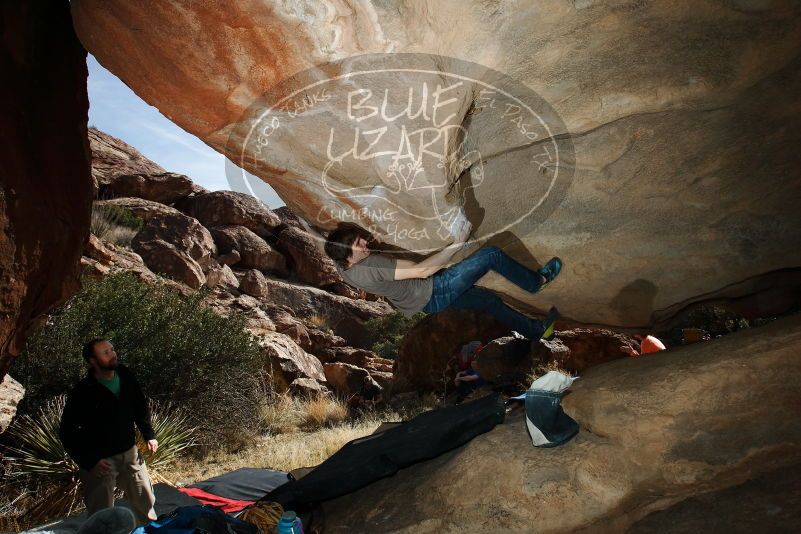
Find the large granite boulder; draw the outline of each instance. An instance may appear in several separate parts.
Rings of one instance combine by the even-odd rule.
[[[98,190],[98,198],[103,199],[122,197],[135,197],[165,204],[171,204],[189,195],[193,190],[193,183],[187,176],[170,172],[163,172],[159,173],[147,173],[121,174],[113,177],[108,184],[100,184]]]
[[[765,316],[799,305],[801,242],[801,166],[796,154],[801,137],[801,13],[786,2],[640,0],[553,2],[528,0],[508,6],[490,2],[393,3],[366,1],[346,11],[325,3],[302,8],[279,1],[194,6],[121,0],[75,0],[71,3],[77,34],[99,62],[176,123],[270,184],[293,212],[329,231],[341,220],[360,223],[384,243],[425,255],[447,244],[449,224],[462,218],[461,204],[478,240],[502,247],[519,262],[534,268],[558,254],[566,267],[558,280],[542,293],[529,294],[492,272],[480,284],[506,294],[527,311],[543,311],[555,303],[566,317],[581,323],[646,329],[666,324],[690,303],[719,298]]]
[[[626,347],[639,347],[639,342],[631,336],[602,329],[578,329],[557,331],[557,341],[567,348],[567,352],[555,353],[550,349],[546,349],[550,355],[546,360],[556,362],[561,368],[574,373],[580,373],[589,367],[617,359],[625,355],[622,349]],[[541,342],[540,345],[547,346],[547,342]],[[540,357],[541,362],[547,358]]]
[[[325,253],[319,240],[304,230],[291,226],[286,226],[278,232],[278,241],[276,246],[286,254],[291,260],[291,270],[299,281],[318,287],[323,287],[343,281],[337,270],[332,259]]]
[[[46,312],[65,301],[79,289],[80,257],[89,231],[92,194],[89,146],[86,127],[88,110],[86,52],[76,37],[67,2],[34,0],[29,2],[4,2],[0,10],[3,23],[4,79],[0,89],[4,110],[0,115],[2,176],[0,183],[0,378],[4,376],[14,358],[20,354],[30,330]]]
[[[385,317],[395,311],[387,302],[377,301],[354,300],[303,284],[295,283],[264,276],[270,302],[291,308],[298,318],[309,318],[317,315],[329,324],[334,334],[345,339],[348,345],[365,348],[370,339],[364,323],[373,318]]]
[[[199,288],[207,282],[203,269],[187,252],[164,240],[159,239],[145,240],[133,241],[135,250],[143,259],[148,268],[158,275],[165,276],[195,289]]]
[[[211,290],[204,300],[204,305],[221,315],[228,316],[234,313],[240,313],[245,317],[246,323],[245,328],[253,335],[258,337],[275,331],[275,326],[269,316],[261,309],[259,300],[244,294],[236,296],[224,288],[217,287]]]
[[[260,299],[266,298],[269,294],[269,287],[263,274],[259,271],[255,269],[250,269],[239,276],[239,287],[241,291],[247,295]]]
[[[306,227],[303,221],[286,206],[281,206],[281,207],[274,209],[274,213],[278,216],[281,221],[282,225],[284,225],[296,228],[300,230],[305,230]]]
[[[251,230],[259,236],[264,237],[270,234],[270,230],[280,225],[281,221],[269,208],[258,199],[250,195],[231,191],[213,191],[188,197],[176,206],[183,212],[195,218],[208,228],[220,226],[233,225],[243,226]]]
[[[457,355],[464,344],[477,339],[486,345],[492,340],[510,335],[509,328],[487,313],[458,309],[449,309],[438,313],[428,315],[415,324],[405,335],[398,350],[396,374],[400,381],[421,390],[440,390],[443,383],[452,380],[455,372]]]
[[[163,284],[181,294],[187,296],[193,292],[191,288],[185,284],[168,278],[161,277],[149,269],[140,255],[124,247],[119,247],[110,242],[102,240],[89,233],[89,238],[84,247],[84,256],[81,257],[82,275],[100,279],[113,272],[122,270],[135,273],[142,282],[149,284]],[[208,284],[208,277],[205,282]]]
[[[259,336],[258,341],[271,374],[273,384],[281,391],[287,391],[295,379],[302,378],[312,379],[319,382],[326,382],[326,377],[322,365],[316,357],[307,353],[293,341],[290,337],[280,333],[274,332]]]
[[[283,254],[269,245],[266,241],[244,226],[236,225],[211,227],[211,233],[220,254],[228,254],[235,250],[240,254],[240,260],[236,263],[236,267],[244,269],[256,269],[266,272],[272,272],[284,276],[288,274],[286,258]]]
[[[801,521],[801,462],[776,469],[735,486],[691,497],[668,508],[654,512],[637,522],[627,530],[627,534],[685,534],[689,532],[703,532],[713,534],[766,531],[775,532],[796,532]]]
[[[528,435],[522,408],[507,416],[505,423],[452,451],[413,466],[351,494],[325,503],[326,532],[350,532],[356,523],[366,532],[528,532],[534,530],[542,532],[623,532],[636,523],[635,532],[649,531],[643,519],[698,495],[725,490],[765,474],[798,464],[801,459],[801,420],[797,417],[801,399],[801,314],[758,328],[742,331],[705,343],[684,346],[642,358],[627,358],[588,369],[561,401],[566,413],[578,421],[582,429],[576,438],[558,448],[534,448]],[[756,530],[775,531],[770,521],[786,522],[776,508]],[[702,530],[713,532],[738,531],[717,528],[708,514]],[[681,519],[677,509],[671,517]]]
[[[372,377],[368,371],[357,366],[345,363],[336,362],[323,364],[325,375],[329,385],[335,392],[344,397],[349,398],[358,393],[364,385],[366,377],[370,377],[368,382],[376,387],[378,384]]]
[[[216,260],[211,260],[205,270],[205,276],[206,278],[205,285],[210,288],[218,287],[239,288],[239,281],[235,274],[228,265],[221,263]]]
[[[116,207],[125,209],[129,211],[135,216],[145,222],[153,218],[162,217],[169,215],[180,214],[178,210],[162,203],[135,197],[123,197],[104,200],[96,200],[93,205],[102,209],[108,207]]]
[[[91,171],[97,187],[106,186],[112,183],[117,176],[127,174],[155,174],[167,172],[163,168],[143,155],[138,150],[119,139],[90,126],[88,130],[88,135],[92,158],[91,163]]]
[[[312,353],[319,356],[319,352],[333,347],[346,346],[346,340],[330,331],[324,330],[312,325],[307,325],[307,330],[310,342],[310,346],[307,350]]]
[[[605,330],[577,329],[566,331],[557,331],[552,341],[538,340],[534,342],[527,339],[513,336],[506,336],[492,340],[481,349],[478,360],[478,371],[484,379],[496,384],[517,383],[526,387],[534,376],[539,376],[549,369],[558,369],[574,375],[579,375],[592,366],[627,357],[620,347],[635,345],[635,339]],[[448,370],[442,373],[441,381],[452,378],[458,370],[457,363],[454,358],[447,359],[440,357],[435,359],[436,365]],[[404,364],[404,379],[415,383],[414,378],[410,379]]]
[[[311,352],[312,345],[306,325],[299,319],[295,315],[292,309],[289,306],[266,303],[261,307],[274,323],[276,331],[288,336],[306,351]]]
[[[83,254],[99,262],[104,265],[108,265],[112,264],[115,258],[116,249],[111,248],[93,234],[89,234],[87,241],[84,245]]]
[[[203,270],[209,266],[213,255],[217,251],[210,232],[196,220],[181,213],[177,212],[150,219],[134,237],[132,241],[132,249],[141,256],[147,266],[154,272],[165,275],[196,289],[207,281]]]

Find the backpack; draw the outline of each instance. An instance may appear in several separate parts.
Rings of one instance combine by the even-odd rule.
[[[259,530],[256,526],[228,515],[213,506],[202,505],[179,507],[168,514],[164,514],[156,520],[135,529],[131,534],[259,534]]]

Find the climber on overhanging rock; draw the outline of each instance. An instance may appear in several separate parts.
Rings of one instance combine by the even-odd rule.
[[[420,311],[434,313],[449,308],[471,309],[491,313],[511,329],[533,340],[553,338],[558,311],[552,306],[543,321],[530,318],[506,305],[495,293],[473,285],[490,270],[497,272],[518,286],[532,293],[540,291],[560,273],[562,262],[557,258],[552,258],[540,270],[532,270],[515,261],[496,246],[485,246],[452,266],[442,269],[443,265],[466,243],[471,230],[471,223],[466,220],[456,232],[452,245],[418,263],[372,252],[368,247],[373,238],[363,229],[351,224],[343,224],[330,233],[325,244],[325,251],[333,260],[341,276],[348,284],[371,293],[384,296],[408,318]]]

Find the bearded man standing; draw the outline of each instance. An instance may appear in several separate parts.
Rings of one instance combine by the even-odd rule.
[[[107,339],[93,339],[84,346],[83,356],[90,367],[86,375],[70,392],[63,413],[59,431],[60,438],[68,454],[78,465],[88,515],[114,505],[115,488],[122,489],[139,524],[146,523],[157,518],[154,510],[155,498],[147,468],[135,444],[135,425],[139,428],[151,453],[155,453],[158,446],[152,426],[147,401],[133,374],[119,362],[112,345]]]

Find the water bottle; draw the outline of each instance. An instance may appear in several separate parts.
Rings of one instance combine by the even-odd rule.
[[[277,526],[276,530],[277,534],[304,534],[301,520],[299,519],[294,511],[289,510],[284,512]]]

